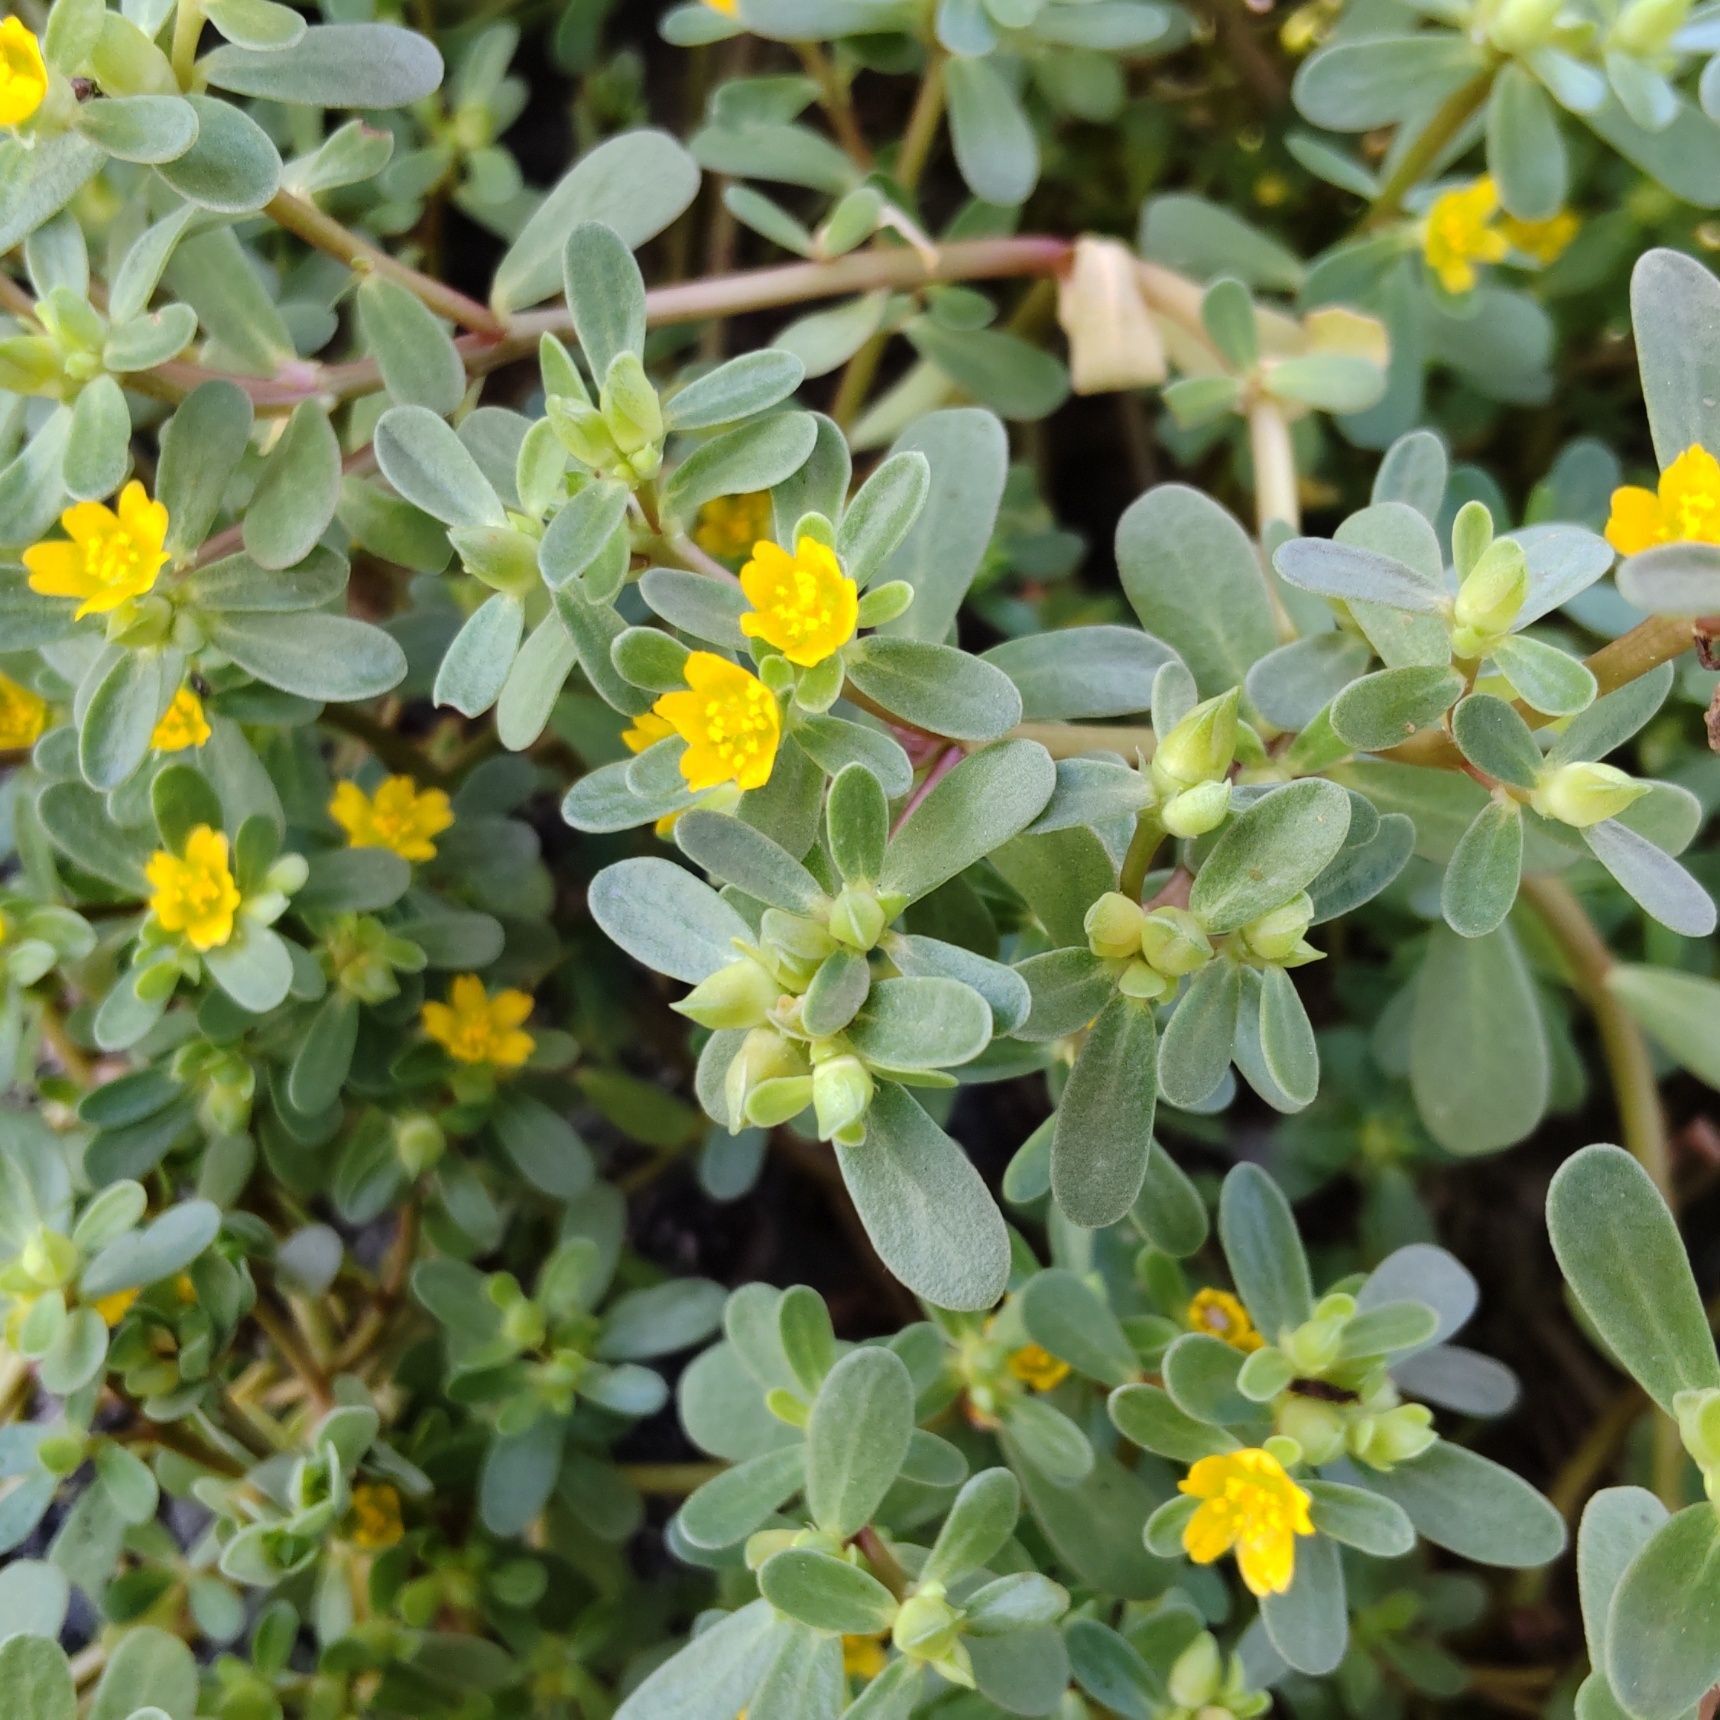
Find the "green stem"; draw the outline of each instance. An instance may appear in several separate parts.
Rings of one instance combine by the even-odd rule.
[[[202,0],[178,0],[171,43],[170,56],[173,73],[181,91],[190,91],[194,82],[196,53],[201,37],[204,21]]]
[[[1137,814],[1136,823],[1120,874],[1119,891],[1132,901],[1139,902],[1152,861],[1166,833],[1154,808],[1146,808]]]
[[[1489,66],[1457,89],[1437,109],[1380,188],[1367,217],[1368,227],[1383,226],[1401,214],[1405,199],[1484,104],[1492,88],[1496,68]]]

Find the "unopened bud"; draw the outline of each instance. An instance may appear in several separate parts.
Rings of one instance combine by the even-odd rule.
[[[1383,1472],[1423,1454],[1439,1438],[1432,1426],[1432,1411],[1423,1404],[1403,1405],[1357,1423],[1352,1432],[1350,1447],[1353,1457]]]
[[[756,959],[745,955],[708,976],[672,1008],[697,1023],[711,1030],[756,1028],[766,1023],[780,994],[780,986]]]
[[[1085,235],[1076,241],[1071,265],[1058,284],[1058,318],[1068,340],[1071,381],[1076,394],[1091,394],[1153,386],[1163,382],[1167,373],[1163,344],[1143,289],[1139,263],[1126,246],[1115,240]]]
[[[631,456],[660,442],[665,432],[661,405],[637,355],[623,351],[613,358],[604,380],[600,396],[600,408],[604,420],[621,454]]]
[[[1338,1359],[1346,1320],[1339,1316],[1310,1319],[1290,1332],[1283,1341],[1282,1347],[1299,1373],[1307,1375],[1319,1375]]]
[[[1454,603],[1454,615],[1459,633],[1471,635],[1475,641],[1483,641],[1503,635],[1516,619],[1529,592],[1529,576],[1525,554],[1515,541],[1503,538],[1492,543],[1463,580]],[[1476,655],[1476,650],[1462,648],[1467,641],[1454,638],[1454,647],[1461,656]]]
[[[811,1093],[820,1139],[829,1140],[850,1129],[865,1117],[875,1090],[874,1080],[857,1056],[844,1054],[816,1064],[811,1077]]]
[[[1691,0],[1632,0],[1619,16],[1611,32],[1608,46],[1625,55],[1640,58],[1652,58],[1664,54],[1685,22],[1691,8]]]
[[[1563,0],[1506,0],[1488,27],[1488,34],[1495,47],[1508,54],[1523,54],[1543,45],[1550,34],[1563,5]]]
[[[1236,755],[1240,690],[1233,690],[1195,706],[1158,744],[1151,762],[1151,777],[1165,799],[1187,789],[1225,777]]]
[[[1226,779],[1199,785],[1176,795],[1160,807],[1158,815],[1166,830],[1177,838],[1190,839],[1205,835],[1218,827],[1228,815],[1231,797],[1231,785]]]
[[[812,1102],[814,1089],[812,1078],[808,1074],[769,1078],[754,1087],[746,1099],[745,1120],[755,1127],[768,1129],[784,1124],[800,1114]]]
[[[1213,1701],[1221,1690],[1223,1679],[1222,1656],[1216,1639],[1209,1632],[1201,1632],[1172,1664],[1169,1680],[1169,1692],[1172,1702],[1183,1708],[1198,1709]]]
[[[1637,782],[1617,767],[1603,763],[1584,761],[1555,766],[1543,773],[1529,800],[1533,809],[1545,818],[1583,829],[1619,815],[1649,791],[1649,784]]]
[[[915,1659],[933,1661],[944,1659],[958,1646],[961,1615],[947,1600],[943,1584],[928,1583],[902,1603],[893,1625],[892,1638],[899,1651]]]
[[[807,1073],[805,1061],[797,1046],[769,1027],[758,1027],[749,1032],[729,1066],[724,1080],[724,1094],[731,1132],[738,1133],[747,1121],[750,1096],[761,1084],[787,1076]]]
[[[1186,908],[1162,905],[1145,916],[1139,939],[1141,951],[1147,962],[1161,973],[1174,978],[1186,977],[1203,968],[1213,957],[1212,945],[1196,916]]]
[[[446,1135],[434,1118],[424,1113],[410,1113],[394,1119],[393,1141],[396,1157],[408,1174],[416,1178],[431,1169],[440,1159],[446,1147]]]
[[[1706,1473],[1720,1470],[1720,1389],[1682,1390],[1674,1397],[1674,1408],[1683,1442],[1693,1461]]]
[[[1298,1443],[1307,1464],[1318,1467],[1335,1459],[1343,1451],[1345,1440],[1345,1423],[1341,1411],[1330,1403],[1292,1393],[1279,1405],[1276,1414],[1277,1431]]]
[[[1245,926],[1241,934],[1244,945],[1255,958],[1263,962],[1282,963],[1298,954],[1305,934],[1313,919],[1313,903],[1305,892],[1289,902]]]
[[[849,885],[843,888],[833,903],[828,923],[830,935],[848,948],[861,952],[872,950],[885,929],[886,917],[874,893],[866,888]]]
[[[1148,964],[1145,960],[1137,958],[1130,961],[1118,977],[1117,986],[1121,994],[1143,1001],[1155,1001],[1169,994],[1174,982]]]
[[[1120,892],[1110,891],[1097,898],[1084,916],[1084,927],[1092,954],[1105,959],[1127,959],[1139,952],[1146,914],[1139,904]]]
[[[68,1284],[77,1272],[80,1258],[79,1250],[69,1237],[48,1229],[38,1229],[30,1235],[21,1252],[20,1263],[24,1273],[33,1284],[45,1289],[57,1288]]]

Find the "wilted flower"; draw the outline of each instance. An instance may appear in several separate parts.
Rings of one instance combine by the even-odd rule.
[[[1239,1298],[1229,1291],[1210,1287],[1199,1290],[1190,1301],[1184,1315],[1184,1322],[1190,1330],[1216,1337],[1238,1350],[1247,1353],[1263,1348],[1264,1341]]]

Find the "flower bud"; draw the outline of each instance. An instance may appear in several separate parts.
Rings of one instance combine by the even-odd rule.
[[[959,1645],[961,1613],[948,1602],[943,1584],[926,1583],[902,1603],[893,1626],[892,1637],[897,1650],[914,1659],[936,1661],[948,1657]]]
[[[1139,904],[1120,892],[1110,891],[1100,896],[1087,911],[1083,922],[1091,952],[1096,956],[1107,959],[1128,959],[1140,951],[1142,928],[1147,916]]]
[[[711,974],[672,1008],[708,1029],[749,1029],[761,1026],[768,1020],[782,988],[758,961],[746,955]]]
[[[817,1063],[810,1081],[819,1138],[829,1140],[850,1129],[865,1117],[875,1090],[873,1078],[858,1058],[849,1053]]]
[[[1608,46],[1625,55],[1638,58],[1652,58],[1664,54],[1683,25],[1691,9],[1691,0],[1631,0],[1619,16],[1611,31]]]
[[[611,436],[621,454],[632,456],[659,443],[665,433],[661,405],[637,355],[622,351],[612,360],[600,392],[600,411]]]
[[[773,1128],[789,1121],[806,1109],[813,1099],[813,1079],[805,1074],[770,1078],[757,1084],[746,1098],[745,1121],[759,1128]]]
[[[422,1175],[438,1162],[446,1147],[446,1135],[435,1119],[424,1113],[409,1113],[396,1118],[393,1127],[393,1143],[396,1157],[407,1173],[415,1178]]]
[[[1172,1664],[1169,1680],[1169,1692],[1172,1702],[1183,1708],[1198,1709],[1215,1700],[1221,1691],[1223,1679],[1223,1664],[1218,1642],[1209,1632],[1201,1632]]]
[[[1650,785],[1635,781],[1622,770],[1604,763],[1583,761],[1564,764],[1544,771],[1530,797],[1531,807],[1543,817],[1582,829],[1615,817],[1648,792]]]
[[[80,1261],[80,1252],[70,1238],[55,1231],[39,1228],[30,1235],[21,1252],[19,1265],[30,1282],[44,1289],[58,1288],[68,1284],[76,1274]]]
[[[1508,539],[1494,540],[1462,582],[1454,604],[1454,617],[1460,627],[1482,636],[1495,637],[1506,632],[1519,615],[1529,590],[1529,577],[1525,555],[1519,544]]]
[[[1156,1001],[1168,995],[1174,983],[1147,964],[1144,960],[1137,958],[1130,961],[1118,977],[1117,988],[1122,994],[1141,1001]]]
[[[1140,934],[1140,947],[1147,962],[1159,972],[1173,978],[1185,977],[1198,971],[1213,959],[1213,946],[1195,915],[1186,908],[1162,905],[1146,915]]]
[[[1709,1474],[1720,1470],[1720,1389],[1682,1390],[1674,1397],[1674,1408],[1684,1446],[1698,1467]]]
[[[884,913],[874,893],[868,889],[847,884],[834,900],[828,923],[830,935],[838,942],[856,951],[865,952],[875,947],[887,924]]]
[[[1281,1345],[1299,1374],[1318,1376],[1338,1360],[1346,1319],[1342,1316],[1309,1319],[1286,1335]]]
[[[1158,744],[1151,763],[1152,778],[1164,798],[1227,775],[1236,753],[1240,691],[1233,690],[1195,706]]]
[[[1350,1449],[1353,1457],[1383,1472],[1423,1454],[1439,1438],[1432,1426],[1432,1411],[1425,1405],[1410,1403],[1357,1422],[1351,1430]]]
[[[1076,394],[1091,394],[1153,386],[1163,382],[1167,373],[1163,343],[1142,287],[1138,261],[1126,246],[1112,239],[1084,236],[1076,240],[1071,266],[1058,282],[1058,318],[1068,339],[1071,380]]]
[[[1297,954],[1313,917],[1313,904],[1306,893],[1301,893],[1291,901],[1252,922],[1241,930],[1242,941],[1251,955],[1261,962],[1280,963]]]
[[[1276,1413],[1276,1425],[1279,1433],[1293,1439],[1301,1448],[1305,1461],[1312,1466],[1318,1467],[1335,1459],[1343,1451],[1345,1440],[1345,1422],[1341,1410],[1331,1403],[1292,1393],[1281,1402]]]
[[[1563,0],[1506,0],[1489,26],[1487,33],[1496,47],[1506,54],[1523,54],[1543,45],[1550,34],[1563,5]]]
[[[746,1125],[749,1099],[754,1090],[765,1082],[805,1072],[805,1059],[794,1044],[769,1027],[761,1026],[749,1032],[739,1051],[731,1061],[724,1080],[724,1096],[731,1132],[737,1133]]]
[[[1231,797],[1231,786],[1228,780],[1215,780],[1181,792],[1161,806],[1158,815],[1167,832],[1177,838],[1192,839],[1209,833],[1220,825],[1228,814]]]

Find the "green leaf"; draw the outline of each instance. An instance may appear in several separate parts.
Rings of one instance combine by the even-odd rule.
[[[1575,715],[1593,702],[1597,690],[1594,676],[1582,661],[1544,641],[1515,635],[1500,642],[1492,651],[1492,659],[1518,694],[1530,706],[1545,715],[1559,717]]]
[[[1207,1456],[1223,1454],[1239,1449],[1237,1440],[1224,1429],[1197,1419],[1175,1403],[1162,1388],[1148,1384],[1133,1384],[1114,1390],[1107,1401],[1110,1418],[1124,1437],[1148,1451],[1178,1463],[1192,1464]]]
[[[1633,268],[1630,292],[1632,320],[1644,400],[1658,465],[1664,469],[1692,444],[1720,450],[1720,338],[1720,283],[1700,261],[1681,252],[1658,247],[1643,253]]]
[[[1520,220],[1533,221],[1555,216],[1564,204],[1568,187],[1568,165],[1562,134],[1553,104],[1538,81],[1520,64],[1513,62],[1502,67],[1487,105],[1487,164],[1506,212]]]
[[[1310,1479],[1304,1484],[1311,1497],[1311,1516],[1317,1532],[1375,1557],[1394,1558],[1410,1552],[1415,1543],[1415,1530],[1403,1510],[1373,1491],[1320,1479]]]
[[[1451,1152],[1463,1156],[1483,1154],[1514,1144],[1530,1133],[1545,1112],[1550,1090],[1550,1060],[1544,1023],[1529,972],[1509,928],[1503,926],[1484,936],[1462,937],[1442,927],[1433,932],[1415,985],[1410,1042],[1410,1081],[1420,1115],[1434,1139]]]
[[[1434,665],[1408,665],[1376,671],[1349,684],[1333,701],[1330,712],[1331,727],[1347,744],[1363,750],[1383,751],[1406,740],[1417,731],[1439,721],[1463,692],[1464,680],[1456,671]]]
[[[924,508],[931,485],[931,465],[926,455],[913,449],[892,453],[874,470],[844,510],[837,536],[837,550],[847,574],[864,590],[903,542]]]
[[[1240,969],[1228,960],[1214,960],[1194,976],[1174,1010],[1158,1047],[1159,1086],[1167,1102],[1185,1109],[1199,1107],[1216,1091],[1230,1066],[1242,988]]]
[[[1534,789],[1542,770],[1542,755],[1531,730],[1513,706],[1489,694],[1474,694],[1458,702],[1453,717],[1453,736],[1466,759],[1486,774],[1518,788]]]
[[[467,619],[447,650],[437,671],[432,696],[436,705],[453,707],[469,718],[479,716],[490,709],[499,697],[515,661],[524,629],[525,609],[520,597],[496,591]]]
[[[157,173],[178,194],[199,207],[220,213],[239,214],[261,209],[279,190],[283,165],[272,140],[256,121],[236,105],[199,93],[184,98],[197,115],[197,139],[186,152],[157,166]],[[179,290],[195,304],[196,300],[182,286]]]
[[[1335,1541],[1318,1536],[1296,1541],[1292,1583],[1287,1593],[1262,1596],[1259,1613],[1270,1643],[1290,1666],[1310,1676],[1321,1677],[1334,1671],[1344,1659],[1349,1635],[1344,1573]]]
[[[680,1534],[695,1547],[719,1549],[740,1543],[803,1487],[806,1467],[805,1446],[795,1443],[752,1457],[721,1472],[690,1495],[675,1521]]]
[[[758,1571],[759,1590],[778,1612],[822,1631],[858,1635],[874,1635],[889,1628],[898,1607],[895,1599],[883,1584],[858,1566],[809,1547],[786,1549],[768,1558]]]
[[[67,1658],[57,1643],[38,1636],[15,1635],[0,1644],[0,1688],[4,1689],[17,1720],[77,1720],[77,1696]]]
[[[198,137],[198,115],[189,102],[178,96],[136,95],[92,99],[76,111],[76,128],[112,156],[123,161],[152,164],[169,162],[187,152]]]
[[[318,402],[306,401],[297,406],[280,438],[269,453],[242,522],[245,550],[259,566],[272,571],[291,567],[308,556],[334,516],[342,479],[340,447],[327,412]]]
[[[683,867],[660,857],[623,860],[602,870],[592,882],[587,901],[594,918],[609,937],[642,964],[689,984],[697,984],[736,959],[735,941],[752,942],[752,934],[744,921],[714,890]]]
[[[806,1463],[806,1504],[816,1526],[845,1541],[870,1522],[901,1470],[914,1426],[914,1386],[905,1365],[892,1351],[865,1346],[848,1352],[826,1375],[813,1402],[807,1426]]]
[[[901,977],[872,982],[866,1001],[847,1031],[854,1050],[869,1064],[886,1069],[914,1070],[949,1067],[972,1061],[990,1041],[992,1029],[991,1011],[979,993],[956,979]]]
[[[79,770],[90,787],[110,791],[129,779],[148,755],[151,735],[178,685],[183,666],[181,654],[171,650],[128,651],[120,647],[104,666],[100,658],[80,694],[85,700],[78,740]]]
[[[1528,1483],[1492,1461],[1442,1438],[1424,1453],[1385,1472],[1365,1471],[1365,1485],[1401,1506],[1424,1539],[1477,1563],[1513,1569],[1535,1568],[1556,1559],[1566,1546],[1566,1528],[1557,1510]]]
[[[880,1086],[869,1112],[867,1139],[858,1147],[835,1146],[838,1163],[858,1214],[886,1267],[908,1288],[938,1307],[967,1310],[990,1308],[1004,1292],[1010,1271],[1009,1233],[987,1187],[965,1155],[905,1091],[888,1083]]]
[[[639,580],[639,590],[647,605],[674,629],[736,655],[746,649],[746,638],[739,630],[738,620],[750,607],[738,586],[680,569],[649,568]]]
[[[321,108],[388,108],[408,106],[433,93],[441,85],[444,62],[433,44],[416,33],[390,24],[344,23],[311,26],[290,45],[264,50],[228,44],[216,48],[198,60],[199,71],[212,86],[242,95]]]
[[[189,1200],[168,1208],[148,1225],[121,1235],[103,1249],[81,1274],[80,1293],[93,1300],[127,1289],[151,1285],[187,1269],[220,1233],[221,1211],[207,1200]]]
[[[1039,153],[1033,130],[1014,93],[989,59],[956,57],[946,62],[952,142],[959,170],[970,189],[984,201],[1009,208],[1021,204],[1032,191],[1039,174]]]
[[[1290,974],[1282,967],[1268,966],[1260,973],[1261,991],[1258,1013],[1259,1048],[1267,1070],[1283,1096],[1298,1108],[1311,1104],[1318,1092],[1320,1070],[1319,1057],[1313,1028]]]
[[[678,819],[675,830],[676,844],[710,877],[732,885],[760,901],[793,913],[815,916],[828,902],[823,889],[802,864],[769,838],[731,815],[695,810]]]
[[[1717,927],[1716,906],[1705,888],[1681,864],[1655,844],[1617,819],[1609,819],[1581,831],[1583,840],[1624,891],[1650,916],[1683,937],[1708,938]]]
[[[641,1683],[616,1712],[615,1720],[731,1720],[750,1701],[791,1625],[777,1617],[769,1602],[761,1598],[705,1629]]]
[[[1000,738],[1021,719],[1021,698],[1009,677],[991,665],[953,647],[874,634],[863,639],[846,663],[848,677],[857,689],[907,723],[959,740],[988,741]]]
[[[975,1474],[964,1485],[951,1504],[920,1577],[922,1581],[949,1584],[991,1563],[1014,1532],[1021,1506],[1021,1488],[1014,1475],[1006,1468],[991,1468]]]
[[[1009,640],[987,651],[982,660],[1006,672],[1021,694],[1025,721],[1086,719],[1130,715],[1145,709],[1153,678],[1161,667],[1178,659],[1168,646],[1135,628],[1110,625],[1068,627]]]
[[[375,453],[382,473],[401,496],[443,524],[470,527],[501,526],[507,524],[504,508],[488,478],[455,432],[434,413],[422,406],[404,405],[391,408],[378,421],[374,435]]]
[[[888,808],[884,790],[875,775],[860,764],[845,766],[833,779],[826,802],[826,819],[831,856],[846,883],[871,883],[877,878],[883,865],[888,837]]]
[[[1272,560],[1277,572],[1292,586],[1343,602],[1364,602],[1427,615],[1440,615],[1447,600],[1442,586],[1417,566],[1396,557],[1354,543],[1305,537],[1292,539],[1280,546]]]
[[[1607,1629],[1611,1606],[1625,1570],[1655,1533],[1668,1521],[1668,1510],[1654,1495],[1639,1487],[1612,1487],[1593,1495],[1584,1509],[1578,1533],[1577,1568],[1584,1629],[1592,1665],[1604,1669],[1607,1658]]]
[[[1606,985],[1637,1021],[1679,1064],[1713,1087],[1720,1088],[1720,981],[1672,968],[1615,962],[1607,970]]]
[[[1443,879],[1441,889],[1441,909],[1447,924],[1466,939],[1489,935],[1502,925],[1516,900],[1521,877],[1523,854],[1523,819],[1516,801],[1491,798],[1460,839]]]
[[[1720,1386],[1720,1361],[1677,1226],[1649,1176],[1627,1153],[1611,1145],[1592,1145],[1568,1159],[1555,1177],[1548,1194],[1548,1228],[1559,1265],[1584,1311],[1618,1361],[1669,1415],[1677,1392]]]
[[[1065,401],[1069,392],[1069,377],[1061,361],[1011,332],[987,328],[952,327],[930,316],[911,319],[902,331],[922,357],[982,405],[1011,421],[1033,421],[1047,416]],[[863,424],[855,433],[864,445],[866,432]]]
[[[1151,1006],[1117,995],[1102,1009],[1079,1053],[1058,1110],[1051,1159],[1052,1190],[1058,1206],[1073,1223],[1092,1230],[1115,1222],[1131,1210],[1142,1188],[1152,1147],[1152,1128],[1157,1089],[1156,1029]]]
[[[1270,600],[1253,543],[1231,515],[1200,492],[1171,483],[1148,491],[1124,513],[1117,527],[1115,551],[1125,594],[1145,629],[1179,653],[1193,673],[1202,697],[1216,696],[1243,682],[1253,664],[1278,644]]]
[[[1021,1295],[1021,1314],[1031,1340],[1066,1361],[1083,1374],[1113,1387],[1138,1378],[1141,1362],[1108,1304],[1080,1277],[1067,1269],[1051,1268],[1034,1275]]]
[[[1310,1318],[1313,1302],[1308,1264],[1289,1204],[1273,1179],[1257,1167],[1245,1164],[1236,1166],[1225,1178],[1219,1206],[1219,1237],[1238,1294],[1258,1329],[1271,1341]]]
[[[211,642],[247,672],[271,686],[314,700],[349,703],[382,696],[403,681],[408,669],[404,653],[392,637],[371,624],[347,617],[308,612],[295,616],[289,627],[268,615],[211,615],[206,618]]]
[[[361,281],[356,297],[359,325],[366,345],[377,360],[386,390],[394,403],[418,405],[445,418],[457,409],[466,390],[465,370],[459,354],[445,326],[412,292],[381,274],[373,274]]]
[[[806,373],[802,362],[791,353],[769,348],[738,356],[696,378],[672,396],[664,405],[665,423],[674,430],[708,429],[729,425],[774,407],[793,394]]]
[[[81,390],[73,408],[72,419],[63,459],[62,474],[66,489],[75,499],[96,500],[110,496],[121,485],[129,465],[130,412],[119,384],[111,377],[99,376]]]
[[[1481,70],[1480,50],[1459,32],[1437,31],[1413,34],[1382,32],[1336,42],[1317,50],[1299,69],[1292,90],[1297,108],[1311,123],[1334,131],[1357,132],[1397,123],[1414,115],[1429,114],[1442,98]]]
[[[29,148],[16,136],[0,143],[0,252],[12,250],[28,235],[62,209],[105,163],[104,152],[87,139],[69,131],[35,140]]]
[[[179,1638],[150,1625],[136,1625],[118,1637],[89,1709],[88,1720],[136,1720],[137,1711],[145,1704],[170,1720],[193,1720],[198,1706],[198,1666],[189,1648]]]
[[[1233,931],[1291,900],[1312,882],[1341,849],[1350,826],[1349,796],[1334,783],[1310,777],[1273,790],[1228,821],[1197,875],[1190,896],[1190,907],[1210,933]]]
[[[162,429],[156,495],[170,513],[166,547],[177,556],[197,549],[208,536],[218,514],[224,489],[246,448],[253,421],[251,402],[241,389],[228,382],[206,382],[194,389]]]
[[[1639,1720],[1681,1720],[1720,1680],[1720,1513],[1705,1501],[1685,1509],[1658,1530],[1626,1568],[1612,1602],[1606,1632],[1606,1673],[1619,1702]]]
[[[740,495],[770,489],[791,477],[811,457],[818,435],[817,419],[810,413],[787,410],[758,417],[724,432],[699,446],[673,471],[664,490],[663,505],[666,512],[678,520],[691,520],[706,502],[716,497]]]
[[[575,225],[568,235],[563,256],[563,279],[576,334],[595,379],[604,380],[614,359],[621,354],[643,355],[646,321],[645,293],[642,276],[630,248],[614,229],[600,222],[588,221]]]

